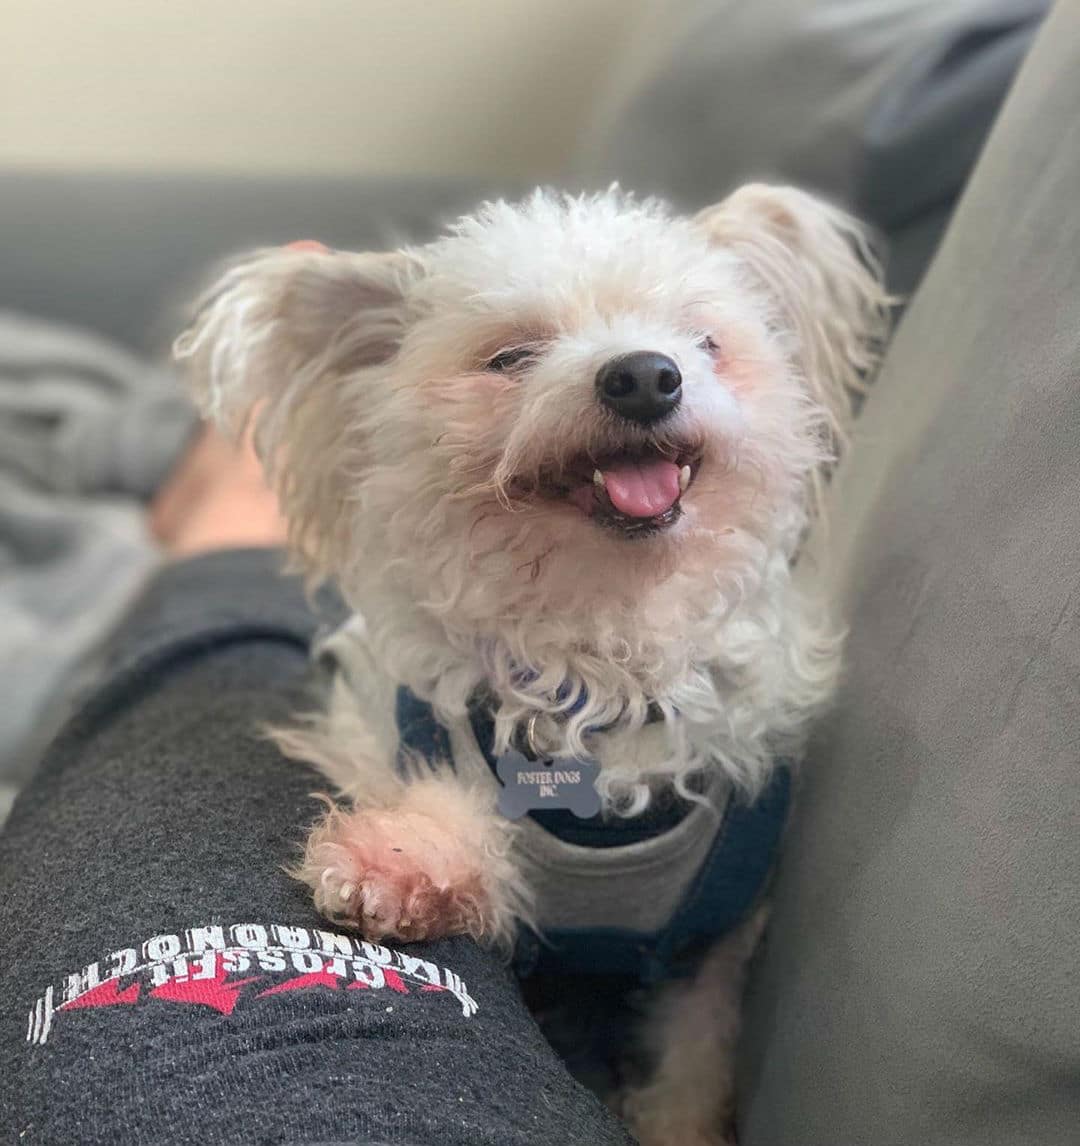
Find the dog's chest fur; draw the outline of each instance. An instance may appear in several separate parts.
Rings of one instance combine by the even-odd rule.
[[[527,815],[517,822],[513,846],[533,899],[533,913],[518,945],[526,965],[540,953],[546,965],[593,971],[618,970],[659,978],[668,973],[667,956],[675,954],[674,928],[697,928],[691,917],[697,903],[707,929],[711,919],[742,918],[768,872],[787,806],[786,771],[782,782],[752,804],[742,800],[719,771],[704,778],[697,802],[676,801],[678,813],[621,819],[610,812],[577,828],[571,812],[560,813],[562,825],[553,824],[551,815]],[[375,671],[362,620],[355,618],[320,646],[320,658],[335,676],[335,704],[352,707],[368,727],[379,729],[385,751],[430,761],[433,766],[447,755],[462,782],[499,792],[490,743],[482,744],[471,717],[437,721],[430,706],[411,697],[412,717],[403,726],[398,688]],[[597,757],[632,754],[634,766],[643,774],[668,751],[664,727],[657,721],[628,736],[596,736]],[[542,937],[540,946],[526,942],[526,931]]]

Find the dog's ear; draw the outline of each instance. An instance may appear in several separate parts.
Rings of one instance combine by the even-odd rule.
[[[880,262],[870,247],[866,230],[844,211],[794,188],[750,184],[697,215],[695,220],[712,243],[730,250],[768,292],[774,307],[774,323],[790,340],[790,353],[812,397],[826,411],[835,449],[844,442],[851,418],[853,394],[859,392],[877,362],[888,327],[891,299],[884,287]]]
[[[302,249],[281,248],[255,252],[228,267],[196,303],[192,324],[174,343],[174,356],[188,367],[194,394],[205,416],[235,437],[252,424],[256,448],[282,503],[294,548],[316,575],[335,572],[351,546],[346,480],[363,462],[362,414],[367,370],[375,372],[393,360],[408,325],[408,287],[422,271],[417,260],[407,253],[351,254]]]

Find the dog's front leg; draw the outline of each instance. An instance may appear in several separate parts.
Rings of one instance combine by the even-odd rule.
[[[738,928],[709,950],[694,977],[659,989],[644,1023],[643,1036],[651,1070],[644,1084],[624,1095],[622,1113],[642,1146],[731,1146],[734,1142],[734,1061],[741,1020],[741,1005],[747,965],[764,929],[768,912],[763,906]]]
[[[495,810],[495,791],[480,783],[469,783],[445,766],[406,779],[399,776],[391,760],[354,759],[350,762],[358,777],[346,787],[354,795],[349,806],[333,805],[310,833],[297,875],[312,888],[317,908],[331,920],[358,929],[367,938],[412,941],[465,933],[485,942],[508,943],[525,902],[524,885],[511,852],[513,827]]]

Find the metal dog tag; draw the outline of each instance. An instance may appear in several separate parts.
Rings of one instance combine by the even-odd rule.
[[[508,819],[517,820],[530,811],[568,809],[579,818],[586,819],[598,815],[602,807],[595,785],[600,769],[597,763],[579,759],[551,760],[530,760],[516,749],[510,749],[498,758],[496,764],[497,776],[502,785],[498,801],[498,810]]]

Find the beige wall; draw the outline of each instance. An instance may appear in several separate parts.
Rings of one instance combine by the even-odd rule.
[[[125,168],[514,175],[539,178],[559,173],[623,46],[630,37],[642,0],[0,0],[0,42],[4,43],[0,83],[0,165]]]

